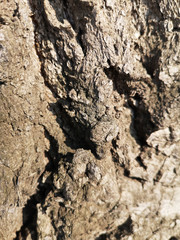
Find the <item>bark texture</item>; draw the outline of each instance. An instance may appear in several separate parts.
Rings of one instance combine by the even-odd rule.
[[[5,240],[58,240],[62,239],[67,240],[113,240],[117,239],[130,240],[180,240],[180,2],[176,0],[31,0],[0,0],[0,148],[0,239]]]

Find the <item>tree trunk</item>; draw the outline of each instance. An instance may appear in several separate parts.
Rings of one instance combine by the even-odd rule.
[[[115,239],[132,240],[148,239],[175,240],[180,239],[180,83],[180,6],[179,0],[65,0],[0,0],[0,122],[0,143],[0,240],[46,240],[57,239],[90,240]]]

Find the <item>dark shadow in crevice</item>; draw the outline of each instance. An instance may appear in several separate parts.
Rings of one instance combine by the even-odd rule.
[[[109,234],[105,233],[103,234],[102,234],[98,237],[94,240],[108,240],[109,238]]]
[[[132,105],[131,101],[128,101],[129,105],[131,108],[133,112],[132,116],[132,120],[130,128],[134,129],[135,136],[137,143],[141,145],[141,147],[147,146],[147,144],[146,140],[150,135],[153,132],[157,130],[158,130],[158,128],[152,120],[151,118],[151,114],[148,111],[147,106],[143,103],[145,102],[141,101],[138,103],[138,107]],[[133,137],[134,135],[134,134],[132,135]]]
[[[159,60],[161,56],[161,50],[159,49],[154,49],[149,55],[149,56],[147,55],[143,57],[142,62],[143,66],[146,70],[149,75],[150,75],[152,79],[155,77],[157,77],[158,71],[157,73],[159,62]]]
[[[4,18],[0,16],[0,24],[5,25],[6,25],[6,22]]]
[[[115,148],[111,148],[110,152],[111,152],[112,157],[112,161],[115,163],[119,163],[120,158]]]
[[[104,71],[108,78],[112,80],[113,81],[113,85],[114,91],[117,91],[120,95],[124,94],[125,95],[129,95],[130,93],[130,89],[127,83],[132,81],[131,77],[127,74],[122,72],[119,72],[117,68],[113,66],[108,67],[110,68],[104,68]],[[110,62],[109,63],[110,65]]]
[[[0,81],[0,88],[3,84],[4,85],[7,83],[4,81]]]
[[[135,139],[138,144],[142,147],[147,145],[146,140],[149,135],[154,131],[157,129],[154,123],[152,122],[150,113],[148,111],[147,107],[143,101],[143,99],[137,92],[133,98],[138,102],[137,106],[134,106],[131,99],[131,94],[134,90],[131,86],[131,82],[135,81],[129,76],[131,75],[123,73],[122,73],[114,66],[110,66],[109,68],[105,68],[104,71],[108,78],[112,80],[113,82],[114,90],[118,92],[121,95],[125,95],[128,101],[127,102],[127,107],[131,109],[133,114],[132,115],[132,120],[130,128],[130,132],[131,134]]]
[[[125,167],[126,166],[120,166],[124,168],[124,176],[125,176],[133,180],[135,180],[141,183],[142,185],[143,186],[146,181],[145,179],[139,177],[131,176],[130,175],[130,170]]]
[[[147,167],[143,162],[143,161],[139,155],[137,158],[136,156],[136,160],[143,169],[146,170],[147,168]]]
[[[59,148],[58,143],[50,133],[45,129],[44,128],[45,133],[45,137],[49,140],[50,144],[50,149],[44,152],[49,161],[45,168],[44,172],[41,175],[38,180],[38,185],[36,193],[31,196],[23,209],[23,224],[21,228],[17,233],[16,231],[16,236],[13,240],[26,240],[29,234],[30,236],[31,234],[31,239],[34,240],[38,240],[37,221],[37,204],[40,203],[42,207],[45,202],[46,198],[50,191],[54,190],[53,179],[53,174],[58,172],[58,163],[67,156],[65,156],[59,153]],[[42,181],[43,177],[46,172],[50,172],[50,174],[45,181],[45,182]]]
[[[133,223],[131,217],[129,217],[125,222],[125,223],[119,226],[118,227],[115,234],[116,239],[120,239],[122,237],[127,236],[133,234]]]
[[[49,110],[53,112],[54,115],[56,115],[56,120],[66,137],[65,144],[71,148],[76,150],[77,149],[82,148],[86,150],[91,150],[91,151],[96,157],[96,145],[91,142],[90,139],[91,130],[90,126],[88,127],[84,122],[84,124],[77,121],[76,116],[74,117],[69,116],[65,109],[62,105],[62,100],[58,100],[56,103],[52,103],[50,104],[50,108]],[[55,113],[59,111],[59,114]]]
[[[13,17],[18,17],[20,19],[19,5],[16,3],[16,9],[14,10]]]
[[[120,240],[122,238],[126,236],[131,236],[129,235],[133,234],[133,223],[131,217],[129,217],[123,224],[117,227],[117,228],[110,232],[102,234],[95,239],[96,240],[108,240],[113,238],[114,239]]]
[[[157,20],[158,24],[162,22],[163,21],[167,18],[165,14],[165,17],[163,13],[161,10],[159,2],[157,1],[154,2],[153,0],[148,0],[150,1],[143,1],[143,4],[147,5],[147,7],[149,12],[148,16],[149,14],[149,18],[152,18],[153,15],[153,18],[157,18],[158,20],[158,22]]]
[[[31,239],[34,240],[38,240],[38,235],[37,228],[36,223],[37,225],[37,212],[35,196],[34,194],[27,202],[26,206],[23,209],[23,225],[20,230],[16,234],[16,238],[13,239],[16,240],[26,240],[29,234],[31,235]]]
[[[135,180],[142,184],[143,187],[144,185],[147,180],[139,177],[135,177],[131,176],[131,177],[128,178],[132,178],[130,179]]]
[[[86,55],[86,51],[87,53],[86,47],[83,41],[83,35],[86,33],[84,31],[80,26],[79,29],[78,33],[76,37],[77,41],[81,47],[82,50],[84,54],[85,57]]]
[[[172,236],[172,237],[168,239],[170,240],[179,240],[179,238]]]
[[[162,53],[161,49],[155,48],[149,54],[144,56],[141,60],[143,66],[146,70],[149,75],[150,75],[152,83],[157,87],[157,95],[159,92],[163,92],[165,88],[165,85],[163,81],[159,79],[160,67],[160,60]]]

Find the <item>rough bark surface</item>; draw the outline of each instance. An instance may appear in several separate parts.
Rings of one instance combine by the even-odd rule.
[[[0,0],[0,142],[0,240],[48,240],[54,239],[94,240],[113,239],[134,240],[180,240],[180,32],[180,2],[175,0],[30,0]]]

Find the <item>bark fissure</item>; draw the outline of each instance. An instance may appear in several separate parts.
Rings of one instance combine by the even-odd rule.
[[[45,155],[48,159],[49,161],[45,168],[44,172],[41,175],[38,180],[37,192],[31,196],[30,197],[25,206],[23,209],[23,224],[20,230],[16,232],[16,238],[15,236],[14,240],[28,239],[27,238],[30,233],[32,240],[37,240],[39,239],[37,226],[37,212],[38,214],[37,204],[41,204],[43,210],[45,211],[45,208],[43,208],[43,204],[45,203],[47,195],[54,189],[53,182],[53,174],[57,172],[58,166],[59,161],[64,157],[63,155],[59,153],[59,150],[58,143],[54,137],[50,135],[50,134],[46,128],[45,126],[44,129],[45,136],[48,140],[50,144],[49,150],[45,151]],[[44,179],[43,179],[46,173],[48,173],[48,177]]]
[[[126,240],[131,239],[178,239],[180,226],[179,215],[179,190],[180,174],[179,148],[180,131],[179,64],[180,60],[179,11],[177,0],[169,0],[168,4],[163,0],[157,2],[145,0],[132,1],[104,0],[99,1],[91,0],[41,0],[3,1],[0,17],[0,127],[1,144],[0,171],[0,190],[1,194],[0,205],[0,238],[4,240],[20,240],[91,239]]]

